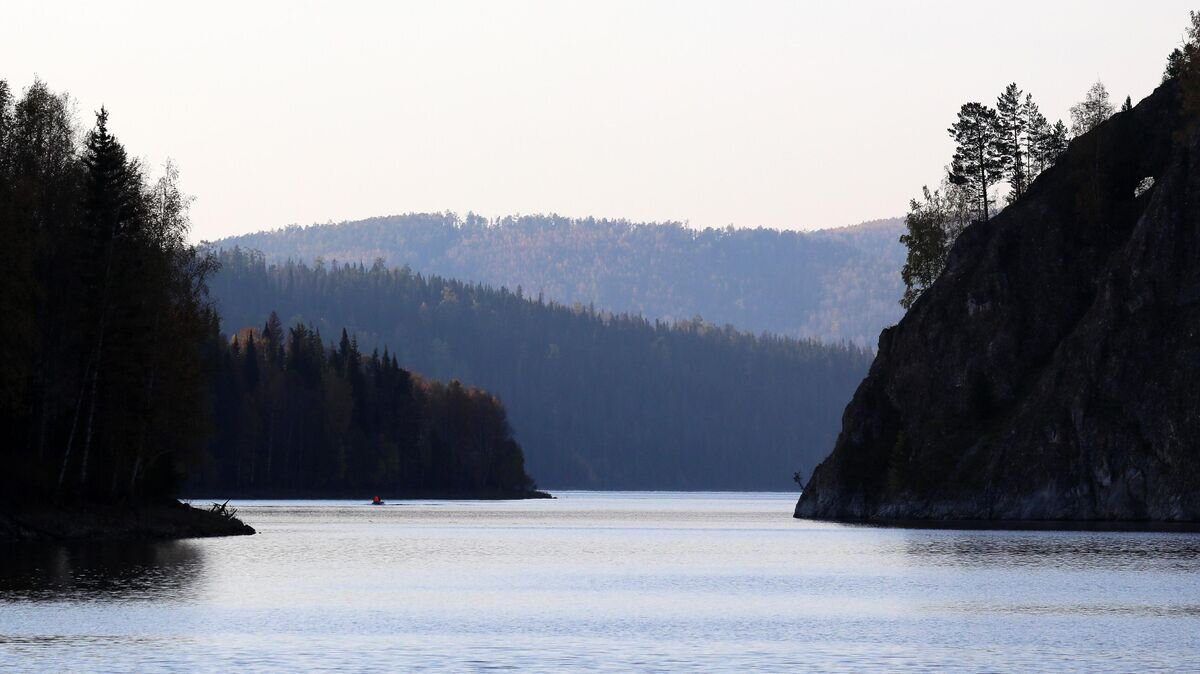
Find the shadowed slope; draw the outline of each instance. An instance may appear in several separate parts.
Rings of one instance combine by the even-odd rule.
[[[991,221],[970,226],[955,245],[944,273],[898,325],[882,332],[877,359],[843,415],[843,428],[832,453],[816,470],[796,509],[796,516],[862,520],[1200,520],[1200,330],[1200,157],[1197,134],[1182,127],[1178,84],[1170,81],[1131,111],[1121,113],[1073,143],[1063,160],[1036,181],[1026,196]],[[1134,194],[1146,176],[1157,182],[1140,196]]]

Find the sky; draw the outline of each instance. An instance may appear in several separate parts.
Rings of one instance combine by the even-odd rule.
[[[37,77],[73,96],[80,120],[90,127],[92,111],[106,105],[112,131],[155,171],[170,157],[181,169],[184,189],[194,196],[192,238],[197,241],[277,227],[418,211],[474,212],[491,217],[530,212],[688,223],[693,226],[813,229],[901,215],[923,184],[937,183],[953,149],[946,131],[963,101],[991,102],[1011,80],[1033,95],[1048,118],[1068,120],[1068,109],[1099,78],[1117,101],[1147,96],[1159,82],[1167,54],[1181,39],[1191,3],[1170,1],[910,2],[512,1],[266,2],[69,2],[6,0],[0,22],[0,77],[21,90]]]

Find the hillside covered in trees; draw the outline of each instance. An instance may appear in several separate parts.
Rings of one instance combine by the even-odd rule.
[[[739,489],[789,488],[795,467],[811,468],[834,437],[842,405],[869,366],[870,353],[862,348],[748,334],[698,321],[668,323],[533,300],[512,292],[377,265],[269,264],[261,254],[234,249],[220,252],[220,268],[210,285],[227,331],[256,324],[273,309],[288,323],[303,323],[330,335],[343,326],[355,333],[363,349],[387,348],[399,361],[429,376],[485,388],[504,400],[531,470],[541,484],[554,488]]]
[[[390,496],[523,498],[534,494],[532,481],[525,472],[523,452],[512,436],[503,407],[496,398],[478,389],[426,380],[401,368],[395,355],[375,350],[368,356],[360,352],[356,341],[343,330],[337,348],[327,346],[318,332],[299,324],[286,330],[273,312],[260,330],[244,328],[231,339],[214,340],[210,354],[216,361],[212,400],[215,428],[201,469],[189,481],[187,491],[203,495],[343,497]]]
[[[390,266],[408,266],[418,272],[523,291],[524,295],[669,321],[701,318],[717,324],[732,324],[743,330],[836,342],[845,340],[874,348],[880,329],[897,322],[902,312],[897,303],[904,291],[898,273],[904,262],[904,249],[897,240],[904,228],[900,220],[881,220],[846,228],[806,232],[734,228],[695,230],[677,223],[641,224],[621,220],[573,219],[552,215],[516,216],[490,220],[474,215],[413,213],[344,223],[290,228],[229,238],[215,243],[220,247],[261,250],[270,262],[333,260],[370,265],[380,257]]]
[[[350,342],[332,353],[301,325],[286,335],[277,324],[261,336],[264,350],[254,357],[250,332],[235,346],[218,334],[219,320],[206,286],[217,263],[214,256],[187,243],[189,198],[179,189],[178,173],[170,163],[155,181],[109,130],[109,114],[102,108],[86,135],[77,127],[68,97],[37,81],[18,96],[0,79],[0,249],[6,254],[6,271],[0,277],[0,355],[0,466],[0,538],[182,536],[253,532],[231,517],[186,508],[173,499],[190,474],[214,496],[257,487],[317,493],[360,486],[404,492],[444,492],[464,496],[524,496],[532,486],[498,400],[480,391],[423,380],[400,368],[397,359],[361,355]],[[265,446],[265,467],[256,463]]]
[[[186,205],[171,167],[154,183],[108,129],[108,113],[101,109],[86,136],[76,127],[68,98],[38,81],[17,98],[0,80],[0,246],[7,259],[0,297],[4,362],[0,370],[0,458],[5,468],[0,477],[0,500],[6,503],[160,501],[172,496],[187,468],[195,463],[203,443],[206,385],[200,350],[216,321],[205,294],[204,279],[212,268],[210,258],[185,243]]]

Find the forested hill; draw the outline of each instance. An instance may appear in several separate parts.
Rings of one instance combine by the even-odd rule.
[[[223,337],[206,285],[218,262],[210,252],[187,244],[189,202],[170,163],[155,181],[110,130],[108,112],[101,108],[86,134],[73,120],[72,99],[37,80],[19,96],[0,78],[0,246],[8,264],[0,280],[0,439],[0,541],[180,537],[253,533],[223,507],[207,512],[183,506],[174,497],[185,484],[212,497],[251,495],[537,497],[500,401],[486,392],[453,382],[444,384],[410,374],[392,354],[362,353],[345,331],[335,350],[303,324],[287,329],[269,310],[232,324],[263,330],[241,330],[233,340]]]
[[[424,273],[523,290],[526,295],[672,321],[700,317],[718,324],[731,324],[745,330],[874,346],[880,331],[901,318],[898,301],[903,293],[899,272],[906,254],[898,239],[904,227],[901,219],[880,220],[845,228],[806,232],[734,228],[695,230],[677,223],[639,224],[623,220],[571,219],[552,215],[520,216],[491,221],[472,214],[463,219],[451,214],[406,214],[338,224],[299,226],[224,239],[214,245],[259,250],[272,262],[332,260],[370,264],[377,258]]]
[[[328,347],[319,333],[299,324],[287,329],[273,312],[260,329],[242,328],[231,340],[215,339],[209,343],[214,428],[200,469],[191,475],[186,490],[193,494],[244,497],[392,497],[521,498],[538,495],[525,471],[522,450],[512,436],[501,402],[486,392],[453,382],[446,384],[411,375],[389,351],[361,354],[356,340],[343,330],[337,348]]]
[[[485,388],[503,400],[531,472],[543,486],[641,489],[787,489],[795,468],[810,469],[833,441],[843,405],[870,365],[870,353],[862,348],[747,334],[697,321],[670,324],[523,298],[514,293],[378,265],[269,265],[261,254],[234,250],[220,253],[221,267],[209,283],[227,333],[258,324],[274,309],[286,323],[304,322],[330,336],[344,327],[356,334],[363,351],[386,347],[408,367],[427,376]]]

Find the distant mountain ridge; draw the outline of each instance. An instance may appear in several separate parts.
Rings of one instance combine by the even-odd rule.
[[[559,302],[671,321],[702,317],[713,324],[731,324],[741,329],[874,347],[880,331],[900,319],[902,286],[899,274],[906,253],[898,240],[904,221],[898,218],[873,221],[850,227],[804,232],[763,229],[691,229],[679,223],[643,223],[595,218],[574,219],[553,215],[510,216],[492,221],[470,213],[464,218],[448,213],[412,213],[334,224],[296,226],[227,238],[212,243],[215,247],[259,250],[272,262],[315,260],[371,263],[380,257],[390,266],[408,266],[417,272],[487,284]]]

